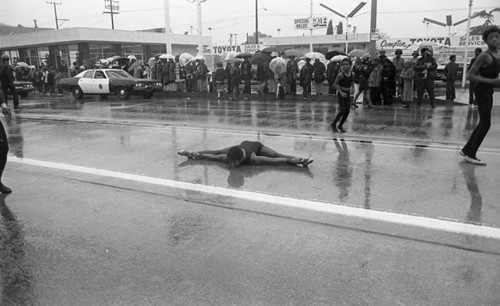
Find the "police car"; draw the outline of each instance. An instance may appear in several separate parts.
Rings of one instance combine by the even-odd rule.
[[[79,99],[86,95],[99,95],[103,96],[112,95],[116,95],[121,99],[126,99],[131,95],[141,95],[146,98],[151,98],[154,92],[161,91],[163,87],[159,80],[141,79],[137,79],[133,77],[125,71],[121,69],[92,69],[83,71],[74,77],[62,79],[59,84],[62,89],[71,92],[75,98]]]

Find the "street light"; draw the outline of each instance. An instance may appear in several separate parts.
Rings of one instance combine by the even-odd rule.
[[[346,16],[338,12],[323,4],[321,4],[319,5],[330,11],[341,17],[346,19],[346,27],[345,25],[346,31],[346,55],[348,52],[348,24],[349,18],[355,17],[353,16],[357,13],[358,13],[361,8],[365,5],[366,5],[366,2],[360,2],[357,7],[356,7]]]

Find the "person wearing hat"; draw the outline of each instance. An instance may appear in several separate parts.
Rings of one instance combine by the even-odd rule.
[[[421,51],[421,57],[417,59],[416,64],[414,68],[416,73],[417,102],[417,106],[420,106],[422,102],[424,91],[425,90],[427,91],[432,108],[435,108],[434,86],[434,82],[436,75],[437,63],[430,50],[424,47]]]
[[[13,98],[14,108],[15,110],[22,108],[19,104],[19,98],[16,91],[15,87],[13,83],[15,79],[14,78],[14,69],[10,66],[9,62],[10,58],[7,54],[3,54],[1,57],[0,70],[0,77],[1,89],[4,95],[6,105],[8,102],[8,97],[9,91]]]

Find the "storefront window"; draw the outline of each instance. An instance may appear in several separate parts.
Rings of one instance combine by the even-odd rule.
[[[130,55],[134,55],[137,59],[138,60],[144,60],[143,48],[142,45],[123,45],[123,55],[126,57]]]
[[[151,52],[152,56],[159,54],[165,54],[166,52],[166,45],[164,44],[160,45],[152,45],[151,48]]]
[[[38,50],[38,57],[39,61],[40,61],[38,66],[48,66],[49,60],[49,48],[47,47],[39,47]]]

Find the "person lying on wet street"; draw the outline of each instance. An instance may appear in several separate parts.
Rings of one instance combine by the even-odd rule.
[[[243,141],[241,144],[218,150],[195,151],[191,152],[184,150],[178,152],[177,154],[187,157],[190,159],[204,159],[223,162],[226,162],[232,166],[236,167],[242,164],[254,165],[267,164],[284,164],[282,163],[292,164],[304,167],[308,167],[309,164],[313,162],[313,158],[302,158],[281,154],[257,141]]]

